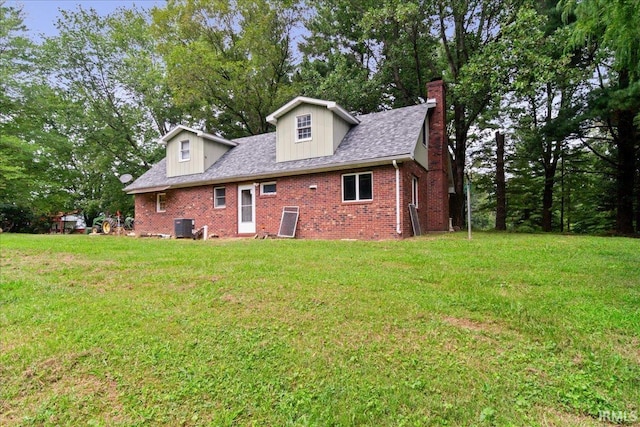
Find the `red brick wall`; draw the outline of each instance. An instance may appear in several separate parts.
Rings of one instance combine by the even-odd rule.
[[[428,172],[416,162],[406,162],[401,165],[401,206],[403,230],[403,236],[408,237],[413,236],[412,226],[408,206],[412,201],[412,180],[414,176],[418,178],[418,205],[417,209],[418,217],[422,233],[427,232],[428,220],[428,207],[431,201],[429,199],[430,195],[428,189]]]
[[[228,213],[236,212],[237,200],[237,186],[226,184],[226,208],[213,208],[213,186],[204,186],[171,190],[166,191],[166,212],[156,212],[156,198],[158,193],[139,194],[135,196],[135,234],[158,233],[174,235],[174,219],[179,218],[195,219],[195,225],[197,229],[205,225],[209,226],[208,233],[223,236],[229,236],[237,234],[237,217]]]
[[[439,80],[427,83],[427,98],[436,98],[436,106],[431,113],[429,122],[430,126],[428,154],[428,170],[427,189],[428,197],[426,231],[448,231],[449,211],[448,188],[448,143],[446,135],[446,97],[444,83]]]
[[[411,236],[410,224],[403,224],[403,236],[398,236],[396,232],[395,187],[395,170],[391,164],[387,166],[280,178],[276,180],[277,195],[260,195],[260,187],[256,186],[256,234],[278,234],[283,206],[299,206],[300,213],[296,234],[298,238],[324,238],[385,239]],[[216,234],[222,237],[237,236],[237,185],[253,184],[251,182],[226,184],[226,208],[213,209],[213,185],[166,191],[166,212],[156,213],[156,193],[135,195],[137,234],[153,233],[174,234],[174,218],[193,218],[197,229],[207,224],[209,234]],[[342,177],[344,173],[366,172],[373,171],[373,200],[360,202],[342,202]],[[409,221],[407,203],[401,203],[402,223]],[[318,188],[311,189],[312,184]]]

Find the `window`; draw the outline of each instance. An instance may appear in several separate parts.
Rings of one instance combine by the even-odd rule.
[[[421,141],[423,146],[426,147],[427,147],[427,141],[428,123],[427,118],[425,118],[425,120],[423,123],[421,135]]]
[[[271,182],[267,183],[262,183],[261,186],[261,195],[275,195],[276,193],[276,183],[274,182]]]
[[[166,193],[159,193],[158,195],[157,193],[156,208],[157,212],[165,212],[166,210]]]
[[[417,209],[418,207],[418,187],[419,189],[418,182],[419,182],[417,177],[413,175],[412,180],[412,203]]]
[[[183,140],[185,141],[180,141],[180,147],[179,160],[182,161],[186,161],[190,160],[190,141],[188,140]]]
[[[343,201],[355,201],[372,200],[372,172],[368,172],[364,173],[352,174],[342,176],[342,183]]]
[[[214,189],[214,208],[224,208],[226,205],[226,191],[225,187],[217,187],[215,188]]]
[[[296,141],[300,141],[309,140],[312,138],[311,129],[311,114],[304,114],[306,115],[296,116]]]

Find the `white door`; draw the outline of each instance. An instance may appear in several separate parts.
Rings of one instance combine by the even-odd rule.
[[[249,233],[255,233],[256,229],[255,218],[255,189],[254,185],[247,185],[243,186],[238,186],[238,234]]]

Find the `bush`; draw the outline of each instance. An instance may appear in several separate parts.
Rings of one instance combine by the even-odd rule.
[[[31,233],[35,231],[33,225],[35,216],[33,212],[30,208],[12,203],[2,203],[0,206],[0,228],[2,228],[4,232],[25,233]]]

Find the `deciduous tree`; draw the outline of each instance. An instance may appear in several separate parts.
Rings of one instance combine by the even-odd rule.
[[[174,100],[179,106],[190,109],[191,121],[213,133],[219,133],[227,137],[236,137],[262,133],[272,130],[266,121],[266,117],[297,94],[291,83],[292,67],[292,33],[299,20],[296,5],[290,2],[263,0],[176,0],[168,2],[165,8],[153,10],[155,34],[160,44],[160,50],[167,65],[169,83],[174,93]]]

